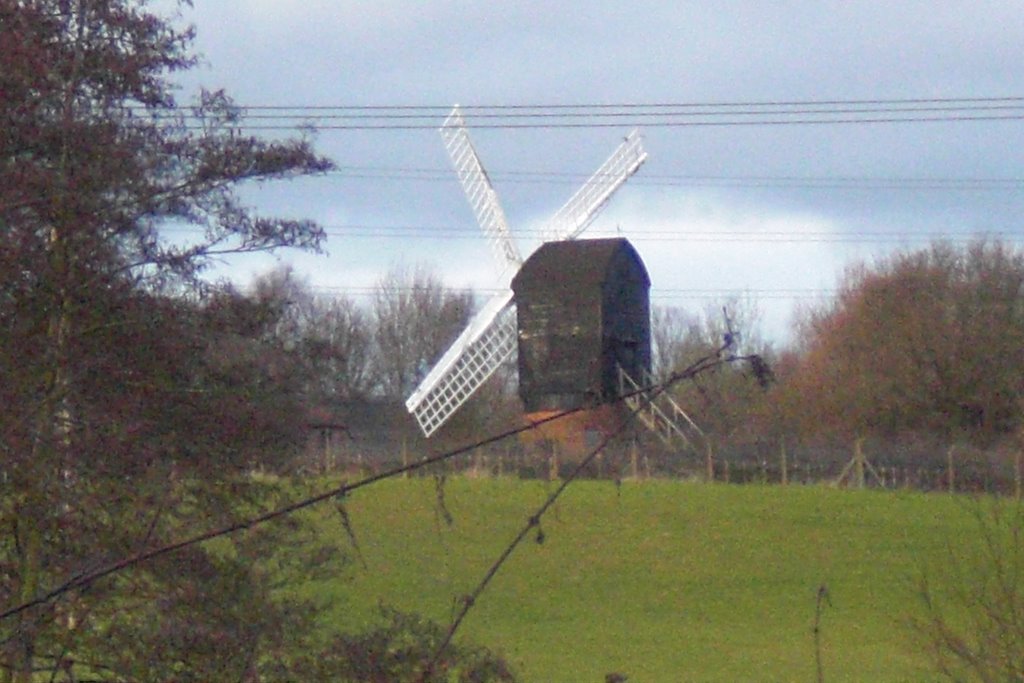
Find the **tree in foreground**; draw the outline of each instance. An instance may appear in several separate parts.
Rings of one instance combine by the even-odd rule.
[[[281,469],[301,427],[303,404],[292,355],[272,332],[282,321],[273,307],[204,285],[199,277],[212,258],[288,247],[318,249],[323,231],[313,222],[257,215],[236,196],[240,184],[292,178],[332,168],[305,140],[269,141],[245,135],[238,125],[240,112],[223,93],[203,93],[193,108],[179,108],[167,80],[174,72],[192,67],[191,29],[179,29],[138,0],[0,0],[0,406],[0,604],[6,608],[30,602],[50,588],[125,556],[278,504],[286,492],[250,475],[254,467]],[[0,622],[0,680],[266,680],[291,678],[288,667],[314,655],[306,638],[316,607],[284,597],[280,586],[290,577],[338,565],[336,553],[308,537],[308,528],[297,517],[287,525],[254,529],[218,543],[191,548],[107,578]]]
[[[199,274],[212,257],[289,246],[316,249],[322,232],[311,222],[261,217],[242,207],[234,191],[240,182],[294,177],[331,168],[305,141],[268,142],[241,135],[232,125],[237,113],[225,95],[205,93],[194,111],[179,110],[168,86],[167,75],[190,66],[190,31],[178,31],[139,2],[1,0],[0,10],[0,215],[0,383],[4,391],[0,431],[4,451],[0,602],[17,605],[79,573],[193,529],[232,518],[249,504],[252,487],[241,487],[241,475],[256,462],[273,462],[294,439],[296,407],[282,354],[262,341],[263,312],[234,296],[200,290]],[[234,645],[238,672],[282,631],[270,619],[239,622],[272,606],[261,564],[238,561],[239,546],[217,552],[198,549],[115,578],[2,623],[2,677],[25,682],[40,674],[140,680],[164,672],[180,679],[227,673],[218,645]],[[171,242],[159,229],[169,223],[191,226],[196,236]],[[214,607],[231,600],[239,612],[234,623]],[[173,616],[199,606],[186,621]]]

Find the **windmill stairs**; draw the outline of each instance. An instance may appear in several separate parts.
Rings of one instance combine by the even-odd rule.
[[[651,373],[644,370],[639,382],[619,366],[619,390],[627,407],[636,413],[640,422],[666,445],[672,447],[681,444],[699,453],[697,443],[706,444],[706,438],[703,432],[679,405],[664,391],[651,391],[657,384]]]

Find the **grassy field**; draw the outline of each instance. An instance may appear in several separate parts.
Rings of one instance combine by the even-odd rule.
[[[905,622],[918,608],[914,585],[921,571],[943,565],[972,532],[971,502],[961,498],[898,492],[848,491],[817,487],[733,486],[664,481],[626,482],[618,492],[612,482],[585,481],[574,484],[543,522],[544,543],[531,540],[520,547],[470,613],[460,636],[499,651],[527,681],[603,681],[606,672],[621,671],[632,681],[816,681],[813,627],[818,587],[826,585],[832,602],[822,613],[822,658],[826,681],[929,681],[928,660]],[[361,630],[374,623],[378,602],[449,623],[456,597],[468,594],[552,486],[536,480],[455,478],[445,486],[445,501],[455,521],[450,527],[440,518],[432,479],[391,480],[356,493],[348,504],[367,567],[353,563],[348,581],[307,587],[338,598],[326,629]],[[345,536],[337,514],[323,517],[324,532]]]

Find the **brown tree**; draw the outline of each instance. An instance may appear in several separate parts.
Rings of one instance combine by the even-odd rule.
[[[848,271],[835,302],[809,314],[803,333],[801,361],[790,388],[798,395],[806,431],[824,431],[844,438],[914,431],[935,434],[947,440],[963,438],[986,444],[1017,429],[1021,423],[1022,370],[1024,366],[1024,255],[1004,244],[980,240],[960,249],[940,243],[925,250],[897,254],[871,267],[859,266]]]

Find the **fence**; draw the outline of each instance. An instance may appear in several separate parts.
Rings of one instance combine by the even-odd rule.
[[[909,439],[858,441],[844,447],[832,445],[802,445],[788,449],[769,442],[756,442],[713,451],[711,470],[715,481],[736,484],[834,484],[847,486],[930,491],[982,492],[1021,495],[1021,453],[1005,447],[985,449],[946,445],[917,437]],[[604,479],[644,478],[651,477],[707,480],[707,453],[684,449],[673,451],[659,442],[633,434],[610,444],[582,475],[587,478]],[[578,461],[559,452],[555,444],[532,446],[512,441],[462,454],[444,463],[445,472],[477,477],[511,476],[527,479],[551,479],[563,477]],[[314,473],[333,471],[379,472],[411,462],[426,454],[422,445],[380,444],[345,442],[345,447],[307,456],[307,471]]]

